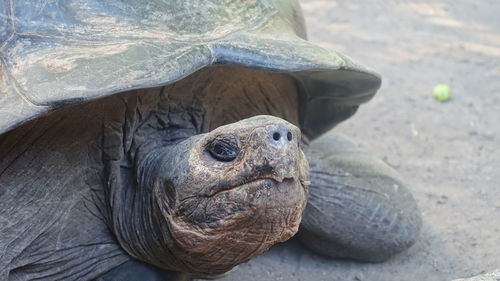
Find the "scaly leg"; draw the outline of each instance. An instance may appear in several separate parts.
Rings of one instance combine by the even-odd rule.
[[[380,160],[362,151],[347,139],[337,135],[329,134],[313,142],[306,152],[310,165],[310,178],[311,182],[309,200],[303,215],[299,236],[302,242],[309,248],[318,253],[329,257],[346,258],[374,262],[381,262],[411,246],[417,238],[422,224],[419,210],[414,199],[395,171]]]

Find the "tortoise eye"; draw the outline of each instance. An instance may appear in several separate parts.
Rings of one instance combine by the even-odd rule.
[[[237,140],[234,136],[219,136],[212,141],[208,146],[208,150],[212,157],[219,161],[229,162],[235,159],[238,155],[240,151]]]

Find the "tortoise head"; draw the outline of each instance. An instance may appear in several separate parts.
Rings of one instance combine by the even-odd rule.
[[[280,118],[269,116],[258,116],[220,127],[206,134],[196,135],[167,148],[160,153],[153,152],[143,160],[143,179],[154,178],[154,182],[146,180],[147,186],[142,187],[151,191],[151,207],[150,216],[154,230],[149,231],[156,237],[147,239],[156,239],[159,246],[154,249],[156,256],[145,261],[166,268],[202,274],[218,274],[229,270],[236,265],[261,254],[274,244],[289,239],[297,232],[306,202],[307,192],[308,164],[299,146],[301,135],[297,127]],[[145,255],[132,254],[139,258]],[[172,267],[172,260],[177,264]]]

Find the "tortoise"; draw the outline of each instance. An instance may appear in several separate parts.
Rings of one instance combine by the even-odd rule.
[[[304,22],[298,2],[291,0],[272,0],[174,1],[84,0],[22,1],[4,0],[0,10],[0,280],[147,280],[218,276],[264,252],[274,244],[285,241],[296,234],[306,247],[324,256],[380,262],[410,247],[418,237],[421,221],[417,205],[400,177],[381,161],[360,150],[346,138],[332,134],[320,136],[354,114],[359,106],[370,99],[380,87],[381,79],[377,73],[346,56],[317,46],[307,41]]]

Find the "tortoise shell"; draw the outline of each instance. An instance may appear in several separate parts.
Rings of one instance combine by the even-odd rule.
[[[0,12],[0,134],[27,121],[68,105],[79,103],[134,89],[154,87],[172,83],[204,67],[221,64],[234,65],[267,71],[288,73],[296,79],[302,96],[300,123],[303,133],[313,139],[352,115],[360,104],[370,99],[382,83],[378,74],[342,54],[324,49],[307,41],[304,22],[298,3],[293,0],[262,0],[254,1],[238,0],[208,1],[186,0],[165,1],[155,0],[142,1],[120,0],[58,0],[50,1],[4,0]]]

